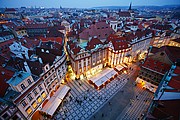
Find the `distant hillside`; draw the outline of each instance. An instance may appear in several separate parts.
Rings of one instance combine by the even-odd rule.
[[[166,5],[162,6],[132,6],[133,9],[158,9],[171,8],[179,8],[180,6],[180,5]],[[128,6],[101,6],[97,7],[92,7],[95,9],[127,9],[130,7]]]

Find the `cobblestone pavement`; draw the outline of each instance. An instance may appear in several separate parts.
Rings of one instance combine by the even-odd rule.
[[[139,120],[143,119],[144,114],[146,113],[151,102],[153,98],[153,93],[150,92],[150,91],[143,89],[142,88],[142,87],[138,85],[138,86],[135,87],[135,93],[134,98],[130,100],[130,102],[122,112],[117,119],[118,120]]]
[[[71,89],[71,90],[66,98],[63,102],[58,108],[58,109],[55,113],[53,118],[57,120],[64,120],[62,119],[69,120],[86,120],[92,117],[92,115],[96,113],[104,104],[108,102],[108,100],[112,98],[118,91],[122,90],[122,89],[127,82],[128,80],[124,78],[126,78],[130,75],[132,74],[132,72],[129,74],[122,74],[120,75],[116,78],[106,85],[106,87],[101,89],[102,90],[97,90],[86,81],[88,80],[68,80],[67,84]]]

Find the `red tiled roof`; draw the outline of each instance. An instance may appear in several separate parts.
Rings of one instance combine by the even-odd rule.
[[[25,38],[21,38],[20,41],[22,45],[28,48],[33,48],[39,45],[40,41],[36,39],[31,39],[27,37],[23,37]]]
[[[40,24],[36,24],[38,23],[34,24],[26,24],[26,26],[28,29],[31,28],[35,29],[36,28],[47,28],[48,27],[46,23]]]
[[[96,45],[100,44],[104,44],[97,38],[93,38],[89,41],[88,42],[86,48],[88,50],[94,49],[96,46]]]
[[[49,37],[43,38],[45,37],[40,37],[38,38],[44,42],[53,41],[57,42],[62,45],[63,41],[64,40],[60,37]]]
[[[147,68],[151,69],[160,73],[165,74],[165,72],[166,72],[171,69],[170,68],[171,66],[169,64],[163,63],[148,57],[142,66],[146,67]]]
[[[176,39],[171,40],[178,43],[180,43],[180,38],[178,38]]]
[[[116,50],[121,50],[126,49],[130,47],[130,45],[128,41],[126,41],[126,38],[121,36],[122,37],[115,35],[110,35],[107,40],[110,42],[111,41],[113,45],[115,51]]]
[[[107,37],[108,36],[113,33],[114,33],[114,31],[109,25],[104,22],[98,22],[94,24],[93,24],[88,28],[84,30],[84,31],[79,34],[80,39],[83,39],[88,40],[90,36],[91,37],[97,36],[97,38],[101,40],[102,39],[106,39]]]
[[[169,83],[168,84],[169,86],[177,90],[177,91],[180,90],[180,67],[178,66],[177,66],[174,71],[174,74],[176,75],[173,75]]]
[[[76,42],[71,41],[67,41],[68,46],[69,45],[71,51],[72,49],[72,51],[75,55],[80,52],[81,48],[81,47],[78,46]]]
[[[130,12],[124,11],[120,12],[119,11],[119,16],[122,17],[131,17],[131,16]]]
[[[0,87],[1,85],[0,90],[0,97],[3,97],[6,92],[6,90],[7,90],[9,86],[6,82],[8,80],[13,76],[14,72],[11,71],[4,68],[0,66]]]
[[[151,53],[155,53],[154,54],[159,52],[163,52],[164,51],[167,55],[169,59],[173,62],[174,62],[178,61],[176,60],[180,58],[180,53],[179,55],[180,51],[179,47],[171,46],[163,46],[160,48],[153,47],[151,51]]]

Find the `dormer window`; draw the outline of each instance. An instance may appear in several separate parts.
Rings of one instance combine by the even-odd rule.
[[[21,84],[21,89],[24,90],[25,89],[25,85],[23,84]]]
[[[32,83],[30,79],[27,80],[27,81],[30,86]]]

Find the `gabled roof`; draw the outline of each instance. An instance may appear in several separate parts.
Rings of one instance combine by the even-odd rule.
[[[63,41],[64,40],[60,37],[45,37],[47,38],[43,37],[39,37],[40,40],[42,40],[42,42],[49,42],[47,41],[57,42],[62,45]]]
[[[171,66],[171,65],[161,62],[157,60],[155,60],[151,58],[148,57],[142,66],[143,67],[145,67],[158,72],[164,74],[169,70],[170,70]]]
[[[88,50],[94,49],[96,46],[96,45],[103,44],[98,38],[93,38],[89,41],[88,42],[86,48]]]
[[[171,40],[178,43],[180,43],[180,38],[178,38],[176,39]]]
[[[32,75],[31,74],[27,72],[21,71],[17,72],[16,72],[11,79],[8,80],[7,83],[13,86],[16,86],[28,77]]]
[[[77,45],[77,43],[72,41],[68,41],[67,43],[70,49],[71,51],[72,49],[72,51],[75,55],[81,51],[79,50],[83,49],[81,47]]]
[[[81,39],[89,40],[89,36],[90,37],[98,36],[96,37],[101,40],[103,39],[106,39],[110,34],[114,33],[114,31],[109,25],[104,22],[99,22],[95,23],[91,24],[92,25],[88,28],[84,30],[79,35],[80,39]]]
[[[126,11],[121,11],[120,13],[119,11],[119,16],[122,17],[131,17],[131,16],[130,12]]]
[[[7,70],[7,69],[0,66],[0,72],[1,70],[0,75],[0,87],[1,85],[0,90],[0,97],[3,97],[5,95],[7,88],[8,90],[9,85],[6,83],[7,81],[8,80],[13,76],[14,72],[10,70]]]
[[[130,43],[127,41],[125,37],[114,35],[110,35],[107,40],[108,42],[112,42],[112,44],[114,48],[115,52],[117,50],[121,50],[126,49],[130,47]]]
[[[151,51],[151,53],[155,54],[159,54],[164,55],[163,53],[165,53],[168,58],[171,62],[172,63],[179,61],[177,60],[180,59],[180,53],[179,55],[180,51],[179,47],[171,46],[163,46],[160,48],[153,47]]]
[[[177,90],[177,91],[180,90],[180,68],[178,65],[175,69],[173,75],[172,73],[172,77],[169,83],[168,82],[168,86],[169,86]]]
[[[35,23],[31,24],[27,24],[25,25],[27,29],[44,29],[48,27],[49,26],[45,23],[41,24]]]

